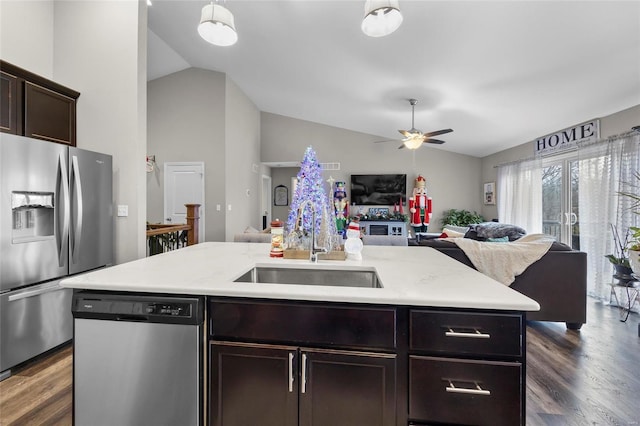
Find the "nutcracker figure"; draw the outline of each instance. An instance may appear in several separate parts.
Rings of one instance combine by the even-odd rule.
[[[428,227],[432,213],[432,199],[427,196],[426,183],[425,179],[419,174],[415,181],[415,186],[413,190],[413,195],[409,200],[409,208],[411,215],[411,225],[416,233],[422,233],[427,232]]]
[[[336,226],[339,233],[343,234],[346,227],[348,213],[348,200],[346,197],[345,182],[339,181],[335,183],[334,200],[333,202],[335,210],[336,218]]]

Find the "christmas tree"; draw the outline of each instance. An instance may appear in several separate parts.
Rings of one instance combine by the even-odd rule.
[[[315,152],[310,145],[305,152],[299,173],[297,175],[297,185],[291,201],[291,208],[289,212],[286,231],[290,233],[297,230],[296,225],[298,220],[300,207],[304,205],[300,227],[301,231],[305,233],[310,233],[312,224],[312,204],[316,214],[316,220],[314,225],[316,234],[319,235],[324,211],[327,207],[327,198],[323,184],[321,167],[317,160]]]

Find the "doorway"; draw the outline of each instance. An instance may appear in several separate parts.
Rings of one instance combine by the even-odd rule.
[[[543,161],[542,182],[543,233],[556,237],[557,241],[567,244],[576,250],[580,250],[579,211],[578,203],[579,185],[579,171],[577,153],[573,153],[546,159]]]
[[[266,175],[262,175],[262,186],[261,207],[261,211],[260,222],[262,225],[262,229],[265,229],[270,226],[271,218],[271,211],[272,195],[271,191],[272,181],[271,176]]]
[[[182,224],[186,223],[186,209],[185,204],[200,204],[200,213],[198,241],[204,242],[205,228],[206,221],[205,216],[204,169],[204,162],[168,162],[164,164],[164,222],[167,224]]]

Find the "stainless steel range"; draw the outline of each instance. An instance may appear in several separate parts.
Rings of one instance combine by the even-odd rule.
[[[0,133],[0,370],[2,379],[8,377],[12,367],[72,339],[71,290],[60,288],[59,281],[67,276],[110,265],[113,260],[112,156],[63,145],[4,133]]]

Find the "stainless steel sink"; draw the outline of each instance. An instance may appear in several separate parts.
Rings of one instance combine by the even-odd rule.
[[[375,270],[369,269],[322,269],[270,267],[253,267],[233,282],[286,284],[309,285],[336,286],[350,287],[383,288],[380,280]]]

